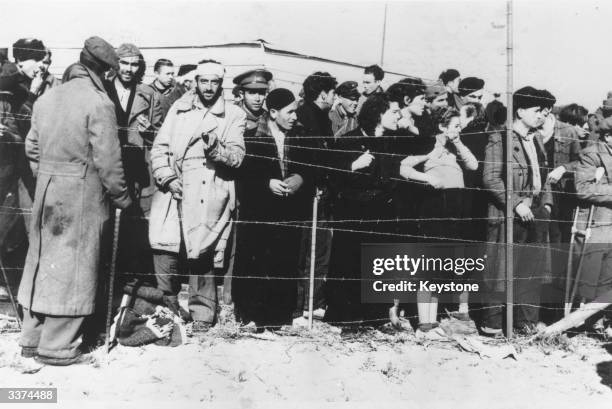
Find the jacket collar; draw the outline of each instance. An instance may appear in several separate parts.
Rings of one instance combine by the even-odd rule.
[[[197,94],[195,88],[186,93],[176,102],[177,106],[177,111],[181,111],[202,110],[207,110],[212,114],[216,116],[223,117],[225,114],[225,102],[223,90],[213,105],[209,108],[205,107]]]

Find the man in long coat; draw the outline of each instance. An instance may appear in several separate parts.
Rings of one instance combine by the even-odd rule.
[[[304,221],[310,218],[310,198],[307,187],[313,182],[306,164],[310,151],[299,147],[299,138],[293,129],[297,121],[295,96],[288,89],[278,88],[270,92],[265,101],[270,112],[260,117],[254,137],[246,141],[247,156],[241,166],[237,183],[237,194],[241,204],[240,222],[237,231],[236,280],[233,284],[232,292],[237,318],[248,326],[278,326],[291,323],[296,300],[297,285],[295,281],[287,278],[297,278],[301,231],[300,227],[283,225],[291,221]]]
[[[199,332],[207,330],[215,322],[217,305],[216,287],[213,273],[215,267],[222,268],[235,205],[235,192],[232,168],[240,167],[245,154],[243,135],[245,129],[246,115],[242,109],[224,100],[222,86],[225,69],[219,62],[207,60],[199,64],[195,75],[196,87],[182,96],[171,108],[156,138],[151,151],[153,175],[158,188],[153,197],[150,220],[149,237],[154,253],[154,262],[157,285],[172,301],[176,301],[180,285],[176,276],[179,272],[179,264],[187,263],[190,273],[189,310],[194,321],[193,330]]]
[[[17,298],[25,311],[20,344],[25,357],[35,356],[40,362],[55,365],[69,365],[79,361],[82,324],[87,316],[93,314],[99,273],[102,234],[109,217],[109,197],[119,208],[126,208],[131,204],[126,185],[117,135],[114,107],[104,90],[101,78],[106,70],[116,65],[117,58],[112,46],[100,38],[94,37],[87,39],[78,64],[69,66],[67,76],[68,82],[45,93],[37,102],[34,108],[31,129],[26,140],[26,152],[37,178],[35,200],[33,206],[30,245]]]

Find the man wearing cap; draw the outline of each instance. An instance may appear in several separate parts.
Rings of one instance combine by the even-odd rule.
[[[187,92],[172,106],[153,144],[151,154],[153,175],[157,189],[154,193],[150,216],[149,237],[154,253],[154,264],[158,288],[174,303],[181,287],[177,276],[180,263],[188,267],[190,288],[189,309],[194,322],[194,331],[205,331],[216,321],[217,295],[213,268],[222,268],[235,207],[234,169],[239,167],[245,155],[243,136],[245,127],[246,115],[242,109],[225,100],[222,87],[225,69],[218,61],[202,60],[195,71],[196,88]]]
[[[541,97],[540,91],[532,87],[524,87],[515,92],[513,98],[514,120],[513,124],[512,157],[513,191],[511,199],[514,216],[514,244],[534,243],[534,246],[514,246],[515,299],[516,304],[529,304],[517,306],[515,326],[519,331],[534,330],[539,323],[539,306],[541,294],[541,278],[546,268],[546,249],[548,224],[554,200],[546,176],[546,152],[538,129],[543,123],[546,104]],[[504,221],[506,204],[505,189],[505,143],[501,131],[496,131],[489,136],[489,142],[486,148],[483,175],[483,186],[489,190],[492,198],[488,210],[489,224],[487,241],[503,244],[505,240]],[[485,272],[484,282],[489,294],[491,304],[499,304],[504,302],[505,265],[503,245],[494,245],[489,248],[488,268]],[[502,321],[502,307],[494,307],[483,311],[483,332],[491,335],[501,333]]]
[[[259,119],[266,113],[263,107],[265,98],[269,88],[268,82],[272,79],[272,73],[264,69],[258,69],[245,72],[235,77],[233,81],[239,88],[242,99],[240,105],[247,115],[247,119],[245,137],[254,135],[258,126]]]
[[[357,126],[357,120],[356,116],[358,101],[360,97],[357,81],[345,81],[336,88],[336,94],[338,101],[335,107],[330,110],[329,115],[332,125],[332,130],[336,138],[356,128]]]
[[[34,107],[31,129],[26,140],[25,150],[37,179],[30,244],[17,299],[25,311],[20,342],[23,357],[35,357],[40,362],[52,365],[69,365],[83,360],[79,347],[85,319],[94,313],[101,255],[103,233],[109,220],[109,206],[111,202],[119,208],[127,208],[131,203],[125,179],[117,133],[114,107],[107,95],[102,80],[105,72],[117,66],[117,56],[112,46],[99,37],[91,37],[86,41],[78,63],[71,65],[66,71],[64,84],[51,90],[39,98]]]
[[[237,181],[237,191],[241,206],[241,220],[248,223],[238,224],[236,274],[238,278],[232,285],[232,293],[238,319],[248,326],[278,326],[291,323],[296,293],[296,281],[287,278],[295,277],[300,247],[301,230],[278,225],[293,220],[305,220],[309,218],[309,198],[304,187],[311,182],[307,179],[309,173],[302,157],[306,151],[299,147],[294,128],[297,118],[296,114],[297,104],[292,92],[284,88],[277,88],[270,92],[265,101],[269,111],[260,117],[254,138],[247,140],[245,144],[248,153],[239,171],[241,175]],[[260,279],[244,279],[240,276],[256,276]]]
[[[119,59],[117,73],[104,83],[110,99],[115,105],[119,138],[122,148],[122,156],[129,190],[132,198],[136,205],[124,212],[122,221],[125,233],[121,235],[119,246],[118,265],[120,270],[132,273],[147,273],[153,270],[151,250],[147,240],[148,217],[155,185],[152,178],[150,164],[150,149],[157,131],[161,125],[163,113],[161,102],[150,87],[141,84],[145,69],[145,63],[141,52],[135,45],[127,43],[119,46],[116,51]]]
[[[468,103],[477,103],[482,104],[483,94],[483,90],[485,83],[482,79],[475,77],[466,77],[460,81],[458,90],[458,94],[459,98],[455,101],[457,104],[457,109],[460,109],[464,105]]]

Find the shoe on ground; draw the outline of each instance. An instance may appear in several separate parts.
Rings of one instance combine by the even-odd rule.
[[[298,317],[294,319],[293,318],[292,325],[295,328],[307,328],[308,326],[308,319],[302,316],[303,317]]]
[[[325,315],[326,310],[322,308],[318,308],[313,311],[313,319],[318,320],[323,320]],[[304,310],[303,313],[302,317],[308,319],[309,315],[309,310]]]
[[[248,333],[254,333],[258,332],[258,328],[255,322],[253,321],[252,321],[240,326],[239,330]]]
[[[87,354],[80,354],[75,357],[69,358],[59,358],[49,357],[38,355],[34,358],[36,362],[47,365],[56,366],[84,365],[86,365],[94,363],[94,359],[91,355]]]
[[[193,321],[191,328],[191,332],[192,334],[199,333],[203,333],[207,332],[212,328],[213,324],[209,322],[203,321]]]
[[[38,355],[38,351],[37,347],[22,347],[21,352],[21,356],[25,358],[33,358],[37,356]]]
[[[449,311],[448,314],[451,317],[461,321],[465,321],[467,322],[472,321],[469,315],[469,313],[465,312],[453,311]]]

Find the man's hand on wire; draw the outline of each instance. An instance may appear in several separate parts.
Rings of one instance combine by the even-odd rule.
[[[530,222],[534,220],[534,216],[529,206],[523,202],[516,206],[515,211],[516,213],[523,222]]]

